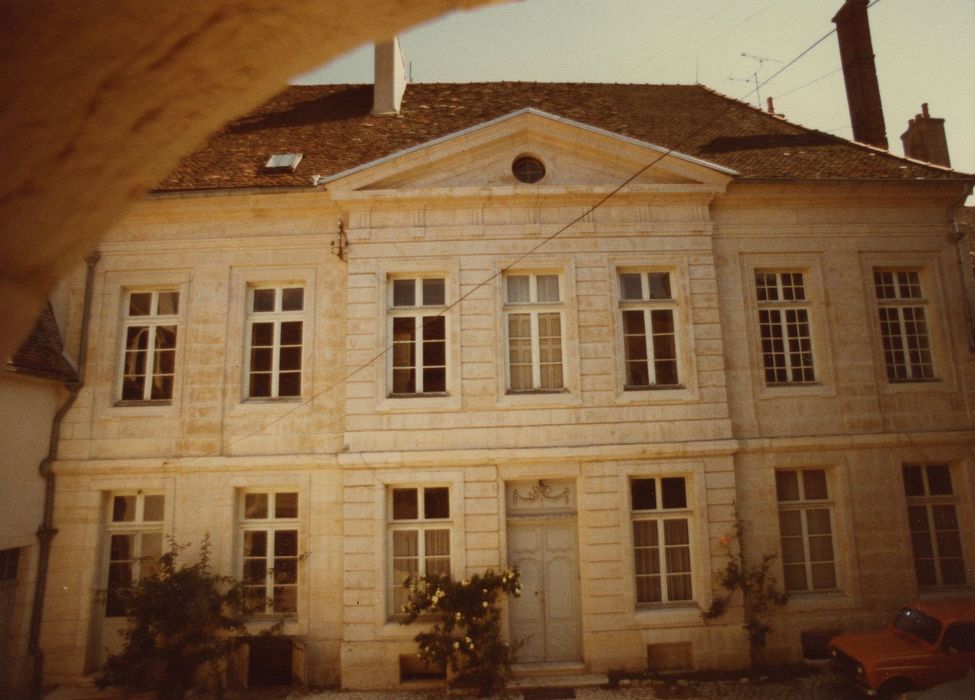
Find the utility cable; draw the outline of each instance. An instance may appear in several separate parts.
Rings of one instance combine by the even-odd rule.
[[[678,144],[666,149],[623,181],[580,214],[551,234],[547,236],[519,256],[512,262],[495,272],[439,311],[433,318],[442,317],[473,294],[510,270],[516,265],[533,255],[541,248],[598,210],[630,184],[663,159],[677,151]],[[220,454],[233,445],[259,434],[346,383],[353,377],[387,355],[394,347],[388,343],[382,350],[335,382],[303,401],[294,405],[257,429],[242,435],[231,437],[217,449],[188,459],[200,459]],[[741,107],[753,109],[745,100],[770,81],[795,64],[836,31],[834,27],[768,78],[762,81],[740,98],[727,98],[730,105],[684,138],[685,145],[690,146],[693,139],[703,133],[734,109]],[[881,1],[875,0],[868,8]],[[424,329],[427,320],[419,328]]]

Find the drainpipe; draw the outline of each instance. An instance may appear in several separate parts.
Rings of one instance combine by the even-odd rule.
[[[43,671],[44,655],[39,643],[47,576],[50,561],[51,541],[58,531],[53,525],[53,516],[55,489],[55,477],[51,465],[56,460],[62,420],[74,404],[84,383],[94,270],[101,256],[98,251],[94,251],[85,260],[87,265],[80,339],[77,364],[78,368],[76,381],[67,384],[69,395],[53,419],[48,453],[38,466],[40,475],[45,481],[45,494],[43,519],[36,533],[39,543],[38,568],[29,631],[28,654],[31,661],[31,698],[39,700],[43,697]]]

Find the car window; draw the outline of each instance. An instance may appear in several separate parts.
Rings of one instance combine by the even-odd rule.
[[[916,609],[910,608],[904,608],[895,616],[894,626],[909,634],[920,638],[929,643],[935,643],[939,636],[942,625],[938,620]]]
[[[946,647],[961,652],[975,652],[975,623],[958,623],[950,626],[946,631],[944,641]]]

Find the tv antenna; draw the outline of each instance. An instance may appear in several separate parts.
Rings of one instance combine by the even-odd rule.
[[[754,55],[743,52],[739,55],[757,62],[756,69],[750,78],[737,78],[729,75],[729,81],[746,82],[754,82],[755,87],[757,107],[762,110],[759,75],[765,63],[783,63],[783,61],[776,59]]]

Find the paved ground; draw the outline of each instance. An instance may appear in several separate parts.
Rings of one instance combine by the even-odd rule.
[[[579,700],[643,700],[673,698],[685,700],[864,700],[863,696],[831,677],[829,673],[814,671],[808,675],[776,681],[759,679],[743,681],[738,680],[718,681],[646,681],[623,683],[619,689],[576,689],[573,696]],[[296,691],[282,695],[246,696],[247,700],[274,700],[286,698],[292,700],[441,700],[444,696],[444,692],[388,692],[384,693],[328,691],[303,694]],[[527,694],[523,700],[555,700],[568,694],[553,691],[548,694]],[[511,694],[512,700],[516,700],[519,696]]]

